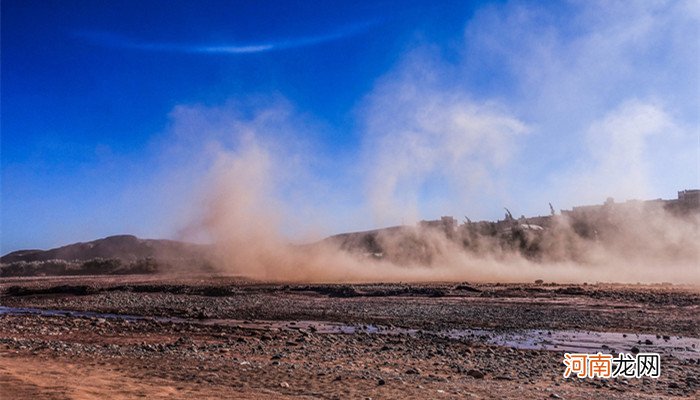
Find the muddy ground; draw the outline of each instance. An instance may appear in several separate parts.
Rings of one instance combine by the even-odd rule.
[[[8,398],[232,398],[255,399],[282,398],[518,398],[531,399],[644,398],[698,398],[700,385],[700,289],[691,287],[594,284],[584,285],[530,284],[415,284],[315,285],[259,283],[236,278],[210,277],[103,276],[99,277],[11,278],[0,280],[0,399]],[[660,379],[564,379],[563,351],[608,352],[661,352],[662,370]]]

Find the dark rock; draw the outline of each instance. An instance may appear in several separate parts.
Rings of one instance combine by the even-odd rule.
[[[570,287],[556,289],[554,292],[558,294],[571,295],[581,295],[586,293],[586,290],[578,286],[572,286]]]
[[[454,287],[454,290],[459,290],[471,292],[481,292],[481,290],[469,285],[465,282],[462,283]]]
[[[473,369],[470,370],[466,372],[467,375],[472,377],[476,379],[483,379],[485,375],[483,372]]]
[[[404,373],[409,374],[420,374],[421,371],[417,368],[410,368]]]

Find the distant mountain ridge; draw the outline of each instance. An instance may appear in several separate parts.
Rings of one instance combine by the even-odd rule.
[[[201,258],[205,252],[207,246],[171,240],[153,239],[141,239],[132,235],[116,235],[88,242],[81,242],[47,250],[21,250],[12,252],[0,257],[0,262],[5,263],[19,262],[23,261],[28,262],[54,260],[77,261],[85,261],[97,258],[112,259],[117,259],[127,262],[149,258],[165,260],[172,259],[184,259]]]

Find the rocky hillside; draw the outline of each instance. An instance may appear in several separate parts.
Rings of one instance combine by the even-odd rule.
[[[52,260],[79,261],[85,261],[98,258],[105,259],[116,259],[127,262],[149,258],[162,260],[181,259],[193,259],[200,258],[204,252],[204,246],[183,242],[168,240],[140,239],[132,235],[118,235],[87,242],[82,242],[47,250],[22,250],[9,253],[0,258],[0,262],[4,263],[25,262],[38,262]]]

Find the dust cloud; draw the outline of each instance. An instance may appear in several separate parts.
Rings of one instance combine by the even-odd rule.
[[[545,10],[513,4],[480,12],[465,24],[464,39],[447,48],[418,40],[412,44],[357,102],[340,127],[326,126],[278,96],[233,100],[222,106],[178,106],[171,114],[173,135],[165,141],[181,143],[182,152],[166,153],[162,175],[179,177],[170,192],[190,197],[173,214],[186,239],[214,244],[214,262],[223,272],[279,281],[468,281],[649,282],[700,283],[700,224],[696,203],[687,210],[658,201],[628,202],[624,199],[675,198],[675,190],[694,189],[698,181],[697,89],[687,81],[697,82],[696,42],[685,40],[696,31],[698,12],[686,2],[629,8],[586,2],[577,7],[580,17],[569,30],[547,22]],[[551,216],[462,223],[461,217],[496,219],[504,206],[521,215],[549,214],[547,202],[559,208],[599,204]],[[494,88],[488,78],[492,69],[511,76],[512,81]],[[420,225],[420,218],[437,218],[443,215],[456,215],[460,222]],[[383,227],[393,228],[321,239],[330,234]],[[674,60],[659,74],[658,59]],[[623,202],[602,204],[610,196]]]
[[[542,229],[533,229],[532,221],[504,220],[496,223],[482,222],[425,225],[413,224],[366,233],[346,234],[304,244],[285,234],[283,229],[295,215],[307,213],[298,209],[299,204],[286,202],[277,189],[295,178],[289,170],[289,154],[274,154],[282,148],[248,132],[233,150],[218,150],[206,180],[197,218],[190,223],[189,231],[204,234],[214,245],[212,259],[221,272],[271,281],[308,282],[357,282],[478,281],[519,282],[540,279],[561,282],[666,282],[700,284],[700,220],[697,212],[679,212],[667,209],[662,202],[630,202],[601,205],[595,212],[574,212],[541,218]],[[392,213],[402,211],[387,203]],[[309,193],[309,204],[318,204]]]

